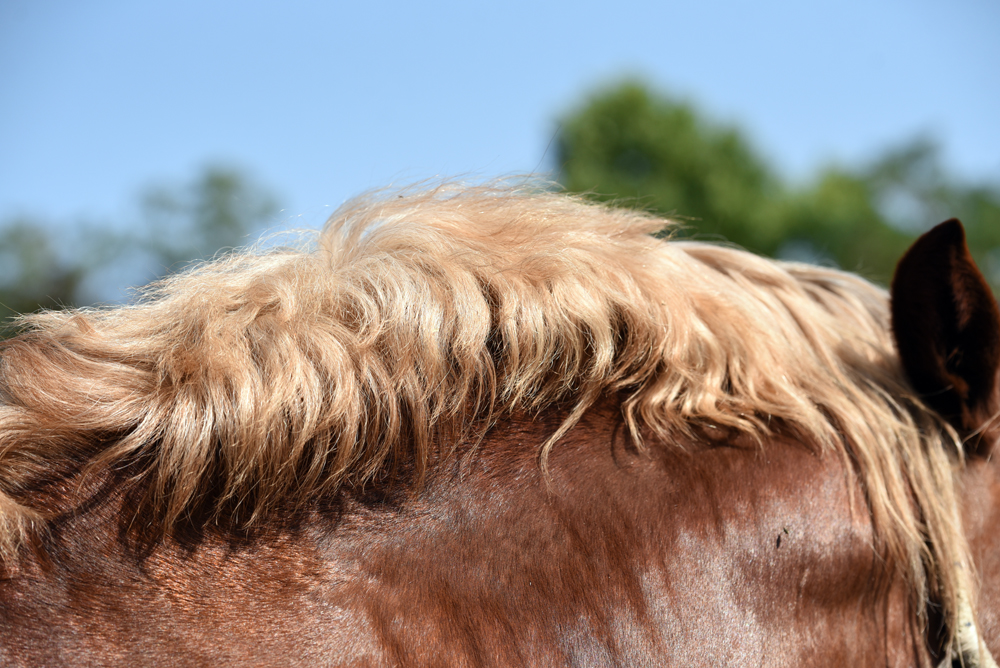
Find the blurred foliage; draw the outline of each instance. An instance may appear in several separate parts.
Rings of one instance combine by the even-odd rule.
[[[92,303],[101,298],[100,279],[109,267],[132,269],[132,284],[144,284],[178,268],[186,262],[209,257],[223,249],[247,243],[247,235],[259,230],[272,221],[278,210],[273,198],[241,172],[231,168],[209,167],[189,184],[152,187],[141,196],[134,225],[115,232],[115,226],[78,225],[57,227],[35,219],[20,217],[0,222],[0,338],[12,334],[11,317],[43,308],[61,308]]]
[[[565,119],[558,138],[559,177],[568,191],[589,192],[595,198],[649,210],[678,220],[681,235],[708,240],[723,240],[775,257],[835,264],[886,283],[899,257],[918,234],[949,216],[963,220],[974,256],[997,290],[1000,285],[1000,185],[962,183],[945,174],[936,145],[921,139],[896,147],[868,165],[852,168],[829,166],[804,185],[787,184],[736,128],[714,124],[690,105],[653,92],[634,81],[603,91]],[[24,216],[0,222],[0,337],[10,334],[10,316],[35,310],[87,304],[108,296],[100,284],[144,284],[194,259],[206,258],[224,248],[246,243],[248,233],[264,228],[278,212],[272,197],[239,170],[211,166],[187,184],[153,187],[141,196],[133,227],[95,226],[56,227]],[[134,272],[127,280],[108,281],[108,272],[122,269]]]
[[[993,185],[970,186],[951,179],[943,170],[936,146],[920,138],[890,151],[862,168],[827,167],[809,183],[799,186],[784,182],[737,129],[713,124],[690,105],[653,92],[639,83],[630,82],[597,94],[563,121],[556,149],[561,181],[568,191],[591,193],[594,198],[640,208],[673,218],[681,224],[680,235],[709,240],[725,240],[759,253],[783,258],[835,264],[887,284],[896,262],[916,236],[945,218],[958,217],[965,223],[970,248],[996,290],[1000,285],[1000,187]]]
[[[252,184],[246,176],[234,169],[209,168],[193,183],[179,188],[158,186],[148,190],[141,199],[142,220],[146,236],[136,241],[159,262],[162,274],[175,269],[178,264],[207,258],[222,250],[246,244],[248,234],[261,229],[273,221],[278,209],[274,199],[259,186]]]
[[[49,302],[56,306],[75,295],[86,270],[83,265],[75,262],[65,263],[60,261],[55,250],[52,236],[38,222],[25,218],[18,218],[5,223],[0,232],[0,306],[6,317],[14,313],[33,311],[43,302]]]

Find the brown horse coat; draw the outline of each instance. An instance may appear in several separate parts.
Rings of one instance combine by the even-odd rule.
[[[447,189],[352,204],[332,220],[315,250],[232,256],[168,280],[132,307],[33,316],[24,335],[4,345],[0,381],[0,663],[7,665],[203,665],[224,662],[269,665],[926,665],[948,656],[953,636],[978,651],[975,613],[987,647],[998,651],[1000,484],[994,459],[1000,317],[960,238],[939,232],[909,253],[894,284],[893,317],[904,365],[894,352],[886,295],[859,279],[831,270],[770,262],[735,250],[649,238],[663,222],[542,193]]]

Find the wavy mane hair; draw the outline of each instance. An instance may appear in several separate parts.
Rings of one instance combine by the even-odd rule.
[[[921,404],[906,381],[892,343],[886,292],[855,276],[827,268],[772,261],[730,248],[650,237],[669,223],[642,213],[605,207],[533,188],[451,186],[370,196],[342,206],[309,249],[236,252],[162,280],[125,306],[39,313],[22,318],[23,333],[0,348],[0,557],[7,560],[51,518],[28,491],[54,469],[84,472],[135,466],[149,494],[142,508],[168,533],[207,498],[215,515],[237,509],[244,525],[260,524],[275,511],[379,478],[400,461],[410,462],[417,479],[463,440],[481,438],[496,420],[515,411],[537,412],[558,404],[569,415],[540,450],[540,463],[570,427],[603,395],[620,397],[623,419],[637,443],[643,430],[669,444],[697,429],[720,428],[750,435],[762,444],[778,428],[798,435],[809,448],[841,457],[864,491],[880,552],[906,577],[922,619],[929,597],[944,603],[946,621],[954,621],[961,576],[948,564],[969,563],[956,516],[953,475],[962,455],[955,432]]]

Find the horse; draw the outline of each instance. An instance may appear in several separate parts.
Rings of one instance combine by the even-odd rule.
[[[42,312],[22,317],[19,334],[0,346],[0,665],[563,666],[991,666],[1000,646],[1000,465],[994,455],[999,437],[1000,310],[967,249],[961,224],[950,220],[921,237],[900,261],[890,292],[841,270],[762,258],[738,249],[676,238],[670,221],[529,186],[451,185],[370,195],[345,204],[309,244],[233,252],[164,279],[123,305]]]

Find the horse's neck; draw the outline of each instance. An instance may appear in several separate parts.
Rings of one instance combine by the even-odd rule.
[[[243,541],[210,529],[136,553],[127,540],[128,495],[105,497],[67,518],[48,539],[59,542],[58,558],[32,560],[20,576],[0,585],[0,657],[27,657],[25,664],[49,665],[88,651],[101,664],[168,662],[185,655],[206,662],[310,664],[353,660],[378,665],[480,662],[501,665],[589,663],[615,666],[642,655],[661,665],[757,664],[766,655],[777,665],[872,665],[903,657],[908,665],[920,663],[911,653],[924,646],[907,611],[905,589],[880,568],[862,495],[838,458],[817,456],[793,441],[777,439],[764,445],[723,440],[717,444],[648,442],[642,451],[629,441],[612,404],[592,411],[553,450],[543,473],[538,450],[559,423],[559,417],[506,419],[479,443],[439,466],[417,492],[392,495],[343,489],[336,500],[288,525]]]
[[[995,655],[1000,654],[1000,453],[995,450],[992,457],[969,459],[959,486],[962,518],[975,568],[974,582],[979,584],[978,604],[979,628],[985,642]]]

